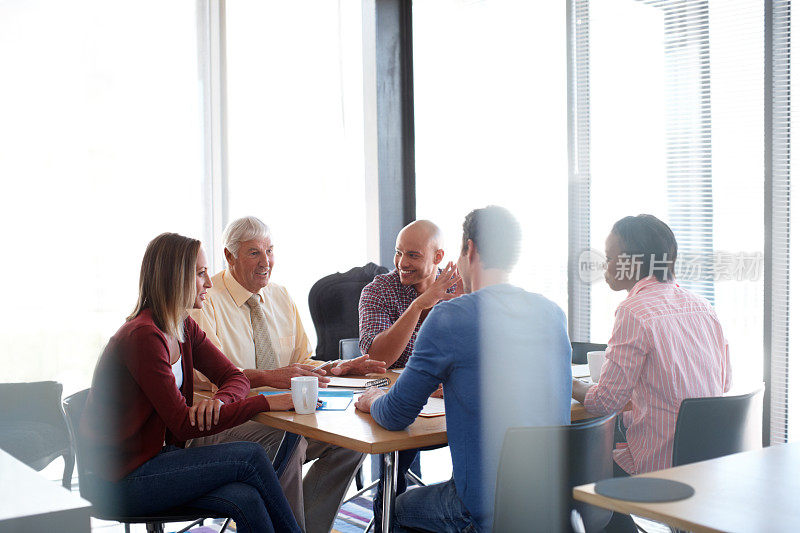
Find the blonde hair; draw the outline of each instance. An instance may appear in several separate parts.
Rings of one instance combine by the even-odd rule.
[[[167,335],[176,339],[180,342],[184,342],[184,331],[183,324],[196,297],[196,288],[194,272],[198,254],[201,245],[200,241],[174,233],[163,233],[152,240],[148,245],[143,258],[140,273],[138,301],[132,313],[126,320],[134,319],[143,309],[150,309],[156,326]]]

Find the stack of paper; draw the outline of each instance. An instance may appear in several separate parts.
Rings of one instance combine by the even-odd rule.
[[[580,378],[589,377],[590,373],[588,364],[573,364],[572,367],[572,376],[577,379]]]
[[[430,417],[445,416],[445,408],[444,399],[440,398],[435,398],[429,397],[427,402],[418,416],[423,417]]]

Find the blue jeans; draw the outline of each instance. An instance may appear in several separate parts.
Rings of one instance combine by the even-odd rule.
[[[87,480],[80,480],[86,496],[101,510],[113,515],[145,515],[166,511],[177,506],[187,506],[209,511],[232,518],[240,532],[296,532],[300,531],[278,482],[276,475],[264,449],[260,445],[249,442],[237,442],[196,448],[181,449],[174,446],[165,446],[160,453],[142,465],[120,481],[112,482],[97,477],[88,472]]]
[[[394,527],[394,532],[419,531],[428,531],[445,533],[476,532],[480,530],[479,525],[475,522],[457,494],[454,479],[446,482],[412,489],[398,497],[395,508]]]

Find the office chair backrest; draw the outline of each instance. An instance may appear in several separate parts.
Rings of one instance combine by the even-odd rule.
[[[571,342],[572,350],[572,364],[587,364],[587,353],[590,351],[595,351],[606,350],[607,344],[579,342]]]
[[[85,461],[82,460],[82,450],[79,440],[79,428],[80,420],[88,398],[89,393],[89,389],[85,389],[71,395],[63,400],[63,405],[73,445],[73,449],[75,453],[78,475],[79,487],[82,497],[87,498],[84,489],[84,484],[80,481],[85,478]]]
[[[359,346],[359,338],[345,338],[339,340],[339,357],[346,360],[356,358],[362,356]]]
[[[763,383],[758,389],[747,394],[735,396],[696,398],[685,399],[681,404],[676,423],[674,438],[672,459],[673,467],[701,461],[744,451],[761,448],[762,438],[761,424],[764,387]]]
[[[89,394],[89,389],[84,389],[64,399],[63,404],[76,453],[79,487],[81,496],[93,502],[92,515],[105,520],[111,520],[126,523],[126,531],[130,530],[127,524],[134,523],[145,523],[147,532],[164,533],[166,523],[173,522],[194,522],[180,531],[186,531],[208,518],[228,518],[222,515],[208,511],[185,507],[174,508],[164,512],[143,516],[124,515],[113,512],[106,508],[107,502],[98,507],[95,499],[89,495],[85,481],[86,467],[82,448],[79,438],[79,425]],[[221,532],[227,530],[228,520],[223,525]]]
[[[309,308],[318,339],[315,358],[325,360],[335,359],[339,357],[339,340],[345,338],[359,337],[358,305],[362,289],[378,275],[389,271],[385,268],[370,262],[361,267],[356,267],[344,273],[337,273],[326,276],[317,281],[309,291]]]
[[[497,532],[572,532],[570,516],[573,509],[580,513],[586,532],[599,531],[606,526],[611,517],[610,511],[573,500],[571,487],[613,477],[612,452],[615,414],[591,421],[564,426],[513,428],[507,430],[502,449],[497,476],[493,530]]]
[[[65,465],[61,482],[65,488],[70,488],[74,461],[68,427],[61,406],[62,384],[54,381],[11,383],[0,383],[0,442],[0,447],[19,460],[38,471],[43,469],[58,457],[63,457]]]

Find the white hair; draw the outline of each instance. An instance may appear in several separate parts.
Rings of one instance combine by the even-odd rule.
[[[228,224],[223,233],[223,240],[224,246],[236,259],[240,247],[242,243],[250,240],[267,238],[271,236],[269,227],[259,219],[253,216],[247,216],[235,220]]]

